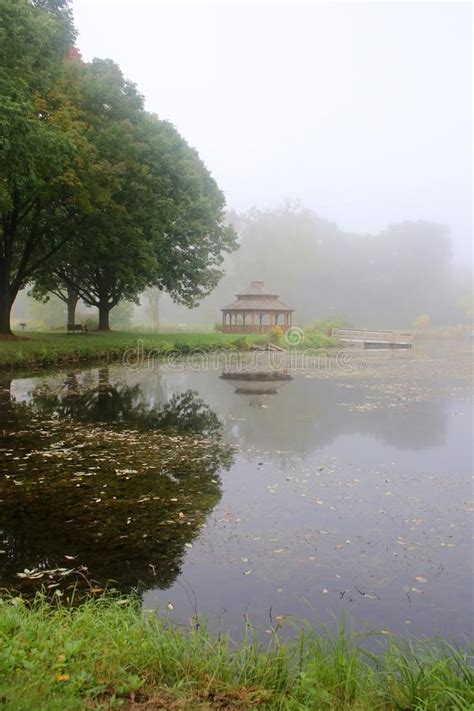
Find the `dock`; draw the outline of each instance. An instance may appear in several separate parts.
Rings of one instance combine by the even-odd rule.
[[[332,335],[342,343],[357,345],[361,345],[364,349],[383,349],[387,348],[396,349],[410,349],[413,345],[413,333],[406,331],[384,330],[350,329],[344,329],[336,328],[332,330]]]

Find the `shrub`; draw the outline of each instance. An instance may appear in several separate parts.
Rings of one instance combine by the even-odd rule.
[[[284,331],[281,326],[275,325],[277,326],[273,326],[268,336],[269,342],[275,345],[281,345],[284,335]]]
[[[249,338],[246,336],[242,336],[233,340],[233,344],[237,350],[249,350],[251,346],[251,342]]]

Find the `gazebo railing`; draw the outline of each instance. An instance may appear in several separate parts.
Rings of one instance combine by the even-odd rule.
[[[248,324],[233,324],[231,325],[227,324],[223,326],[223,333],[253,333],[251,334],[259,333],[267,333],[271,331],[276,325],[262,324],[263,325],[255,324],[254,325]],[[279,324],[278,325],[282,330],[286,330],[290,328],[290,325],[286,326]]]

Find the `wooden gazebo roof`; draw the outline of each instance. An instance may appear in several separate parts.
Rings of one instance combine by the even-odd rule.
[[[250,285],[245,292],[237,294],[237,298],[230,304],[222,308],[221,311],[226,312],[253,312],[251,311],[266,312],[291,313],[293,309],[279,300],[279,295],[268,292],[265,288],[263,281],[252,281]]]

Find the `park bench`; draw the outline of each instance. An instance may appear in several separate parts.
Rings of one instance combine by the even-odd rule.
[[[88,331],[87,325],[77,324],[67,324],[67,333],[87,333]]]

